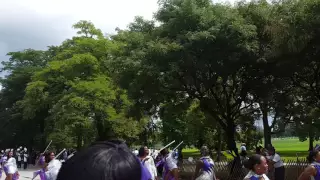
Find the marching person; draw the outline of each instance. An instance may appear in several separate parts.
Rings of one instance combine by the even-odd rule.
[[[274,167],[274,180],[284,180],[285,178],[285,169],[283,161],[281,159],[280,155],[276,153],[275,148],[272,146],[271,145],[268,149],[268,155],[267,157],[269,161],[270,162],[272,167]]]
[[[6,180],[18,180],[19,178],[19,173],[17,167],[16,160],[13,156],[13,151],[9,151],[8,154],[7,160],[4,164],[4,170],[7,177],[6,176]]]
[[[319,149],[320,151],[320,147],[319,145],[315,145],[317,146],[311,151],[310,151],[308,156],[307,159],[311,164],[304,170],[298,179],[299,180],[310,180],[311,177],[314,180],[320,180],[320,154]]]
[[[245,176],[244,180],[269,180],[265,173],[267,173],[268,169],[268,166],[266,158],[264,156],[257,154],[255,154],[253,155],[244,161],[244,166],[251,171]]]
[[[156,180],[157,178],[157,170],[153,159],[150,155],[149,157],[149,148],[148,150],[147,146],[146,146],[139,148],[138,156],[143,166],[147,167],[146,168],[150,173],[152,177],[152,180]]]
[[[197,162],[195,171],[193,180],[194,179],[197,180],[216,180],[216,177],[214,171],[214,161],[210,158],[209,154],[209,150],[207,146],[202,146],[200,150],[202,156],[198,162]],[[200,171],[200,175],[199,173]]]
[[[163,176],[163,180],[178,180],[179,178],[179,176],[178,167],[174,158],[174,153],[169,153],[168,149],[163,149],[160,153],[163,157],[164,167]]]
[[[45,163],[46,170],[45,174],[46,180],[56,180],[60,169],[62,165],[62,164],[59,160],[55,159],[55,154],[52,152],[50,152],[46,154],[45,159],[46,165]]]
[[[46,180],[45,174],[46,170],[47,163],[45,161],[45,156],[44,154],[40,154],[40,155],[38,162],[39,166],[40,164],[41,169],[35,172],[34,171],[33,178],[33,179],[38,175],[39,175],[41,180]]]

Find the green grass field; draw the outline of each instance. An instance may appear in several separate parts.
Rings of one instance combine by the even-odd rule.
[[[308,141],[301,142],[296,138],[287,138],[283,139],[273,139],[272,142],[273,146],[275,147],[277,152],[283,159],[288,160],[297,159],[296,154],[298,153],[299,158],[304,158],[307,156],[308,152]],[[186,158],[191,157],[199,157],[200,153],[198,149],[185,149],[181,152],[183,152],[183,156]],[[223,154],[230,158],[232,157],[226,153]],[[314,142],[314,145],[318,143],[320,144],[320,141],[316,141],[318,142]]]

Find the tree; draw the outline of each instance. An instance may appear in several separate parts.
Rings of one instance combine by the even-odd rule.
[[[43,68],[50,59],[50,54],[46,51],[40,51],[31,49],[27,49],[23,51],[14,52],[10,52],[6,55],[10,56],[9,61],[2,62],[3,67],[0,71],[7,73],[8,75],[1,79],[1,83],[2,87],[0,95],[1,99],[0,114],[1,118],[0,120],[2,125],[1,130],[2,144],[13,147],[19,144],[23,144],[27,146],[41,146],[41,142],[36,142],[37,136],[45,130],[40,126],[38,126],[43,116],[28,122],[22,120],[23,116],[21,110],[17,104],[17,101],[22,100],[25,94],[24,90],[31,79],[33,72]]]
[[[238,124],[237,120],[241,116],[242,110],[248,108],[242,104],[247,98],[248,87],[246,81],[248,64],[256,59],[254,54],[257,48],[256,33],[256,28],[244,20],[234,8],[218,5],[212,5],[209,1],[191,0],[183,1],[173,0],[171,1],[161,1],[159,10],[156,15],[156,20],[160,22],[160,25],[147,33],[143,32],[129,31],[121,33],[113,39],[121,42],[129,54],[122,52],[121,58],[116,58],[116,63],[130,68],[121,69],[119,76],[127,80],[126,86],[131,88],[127,90],[131,95],[135,93],[136,99],[139,99],[139,103],[147,105],[151,104],[156,106],[162,103],[198,99],[202,111],[211,115],[220,125],[227,135],[228,148],[238,154],[235,139],[235,129]],[[128,34],[135,36],[130,38]],[[132,78],[128,77],[129,73]]]
[[[50,63],[46,67],[35,74],[26,89],[26,94],[21,104],[24,109],[24,115],[28,118],[32,118],[43,111],[48,112],[46,119],[46,132],[54,136],[56,131],[71,133],[76,136],[76,140],[77,148],[80,148],[90,140],[85,138],[92,128],[96,129],[96,136],[98,140],[105,140],[113,137],[122,138],[130,138],[135,137],[140,131],[138,122],[126,116],[130,103],[125,92],[117,87],[108,76],[108,72],[105,65],[106,61],[109,57],[109,49],[108,44],[112,50],[112,43],[108,40],[101,36],[101,31],[94,28],[90,22],[85,21],[81,21],[73,26],[79,29],[78,34],[85,36],[75,37],[70,40],[65,41],[60,47],[56,47],[55,55]]]

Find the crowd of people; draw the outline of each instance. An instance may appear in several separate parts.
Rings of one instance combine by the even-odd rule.
[[[285,169],[284,164],[280,156],[276,152],[274,147],[268,146],[266,149],[260,146],[256,149],[256,153],[244,161],[244,166],[250,170],[244,180],[285,180]],[[310,164],[301,174],[297,180],[320,180],[320,146],[318,145],[310,151],[307,158]]]
[[[41,180],[70,180],[74,179],[79,180],[95,179],[108,180],[179,180],[178,158],[179,156],[175,148],[170,152],[166,146],[158,151],[154,150],[149,150],[147,146],[143,146],[136,152],[132,152],[123,141],[117,140],[111,140],[113,141],[97,142],[79,152],[68,153],[65,149],[56,155],[54,152],[46,151],[40,154],[38,162],[41,169],[34,172],[34,177],[39,176]],[[274,147],[269,146],[266,148],[258,147],[255,154],[243,160],[243,165],[251,171],[245,176],[244,180],[285,180],[285,171],[284,164]],[[27,148],[19,148],[15,151],[12,149],[3,151],[0,162],[0,177],[3,169],[6,176],[6,180],[19,180],[19,159],[21,163],[29,156],[24,156],[27,152]],[[210,156],[208,146],[204,146],[200,149],[201,157],[196,163],[195,171],[191,179],[194,180],[217,180],[214,170],[214,162]],[[308,157],[310,164],[301,175],[298,180],[308,180],[312,178],[315,180],[320,180],[320,146],[317,145],[310,153]],[[243,143],[240,154],[245,155],[246,147]]]
[[[246,177],[245,176],[245,180],[270,180],[268,179],[275,180],[285,180],[285,169],[284,164],[280,156],[276,151],[276,150],[273,146],[269,145],[265,148],[261,146],[260,146],[256,148],[256,154],[253,155],[249,158],[244,161],[244,166],[250,170]]]
[[[176,150],[179,145],[170,152],[167,147],[163,148],[158,151],[150,150],[145,146],[141,147],[136,154],[131,151],[124,142],[117,140],[111,140],[113,141],[97,142],[79,152],[68,155],[65,150],[61,151],[56,157],[54,152],[44,151],[46,152],[40,154],[38,162],[40,169],[34,172],[34,178],[39,176],[41,180],[70,180],[74,179],[79,180],[97,179],[114,180],[179,180],[178,161],[179,156]],[[209,150],[205,145],[201,149],[202,156],[197,163],[193,179],[198,180],[216,179],[213,168],[214,166],[213,160],[209,156]],[[18,163],[17,159],[20,156],[14,157],[17,152],[11,149],[3,153],[1,157],[1,166],[0,170],[3,170],[7,180],[19,180]],[[57,160],[62,154],[63,160]],[[18,151],[18,155],[20,155],[20,151]]]

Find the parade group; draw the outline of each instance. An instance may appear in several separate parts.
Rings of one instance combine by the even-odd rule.
[[[97,142],[78,152],[68,154],[65,148],[55,156],[54,152],[48,151],[52,140],[42,154],[41,153],[37,163],[41,168],[34,172],[30,179],[35,179],[38,175],[41,180],[101,180],[175,180],[180,179],[179,175],[178,160],[178,152],[176,151],[183,141],[170,151],[168,149],[175,141],[158,150],[150,150],[145,146],[132,152],[125,143],[119,140],[111,140],[113,141]],[[265,148],[258,147],[255,154],[248,156],[245,144],[241,144],[240,151],[241,161],[244,167],[250,170],[243,180],[285,180],[285,169],[284,164],[280,157],[276,152],[275,148],[270,145]],[[7,180],[19,180],[19,168],[27,169],[28,159],[28,155],[27,148],[21,148],[15,149],[9,149],[1,151],[0,168],[0,180],[4,171]],[[194,180],[218,180],[215,174],[214,166],[214,162],[210,155],[210,151],[207,146],[202,146],[200,150],[201,156],[196,162],[195,172],[192,177],[188,178]],[[303,171],[298,180],[320,180],[320,147],[318,144],[314,149],[310,151],[308,158],[310,165]],[[194,161],[190,157],[188,161]],[[63,158],[58,159],[62,155]],[[224,179],[224,177],[218,177]]]

